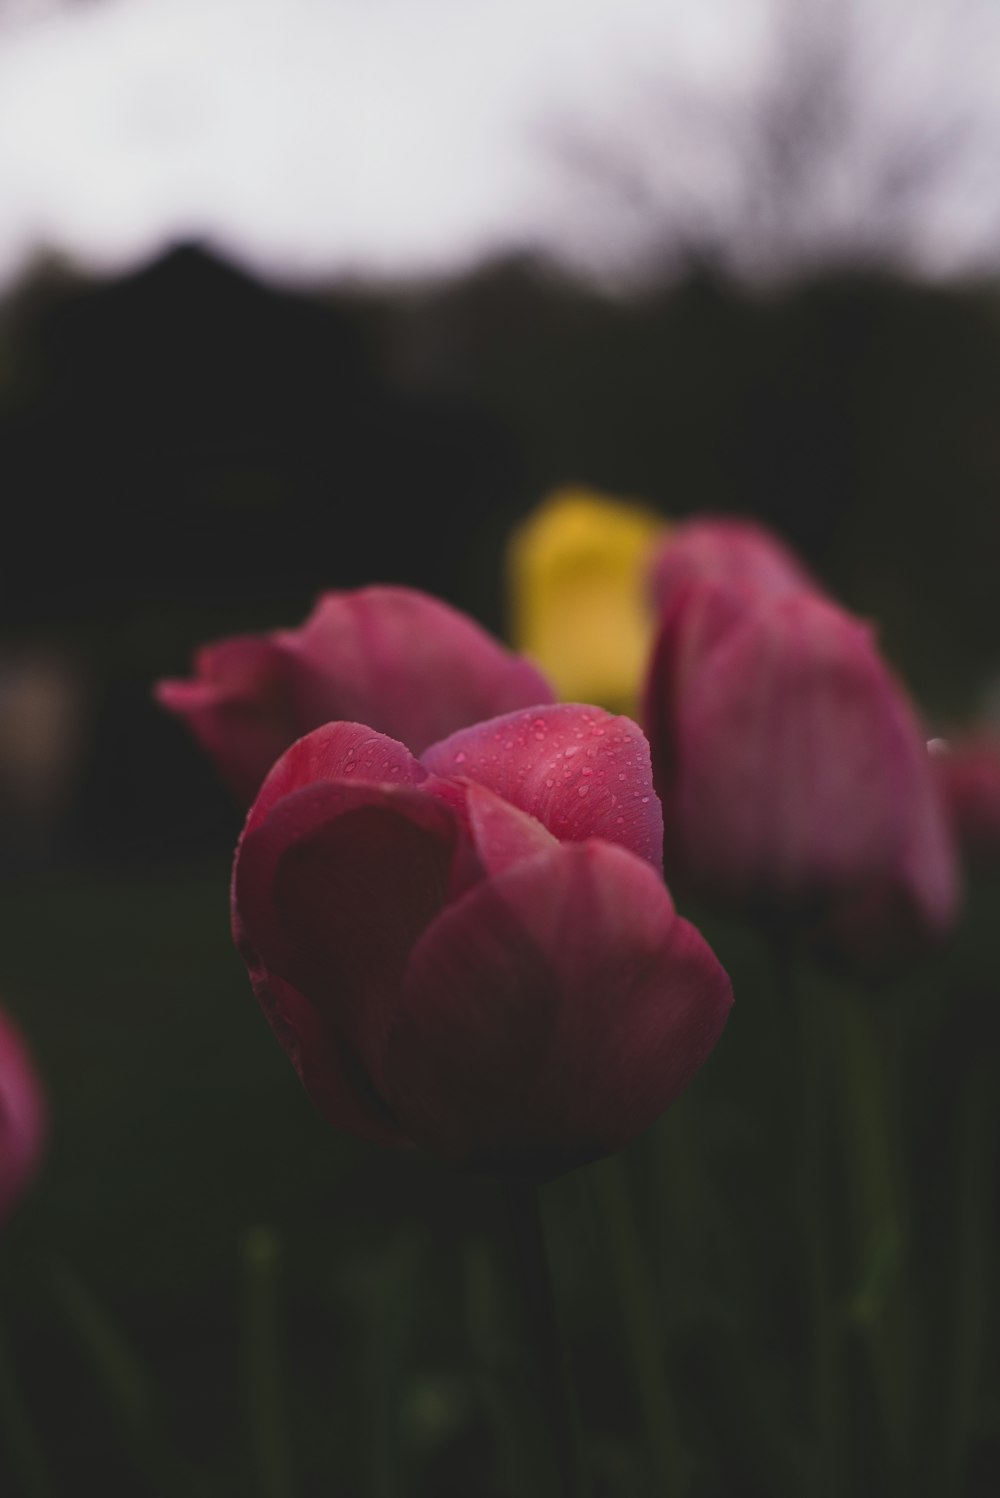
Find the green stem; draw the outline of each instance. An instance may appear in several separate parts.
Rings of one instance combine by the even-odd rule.
[[[4,1330],[0,1327],[0,1435],[9,1458],[11,1474],[14,1478],[17,1490],[25,1498],[52,1498],[53,1490],[48,1472],[25,1408],[15,1373],[13,1360]]]
[[[77,1334],[112,1415],[136,1462],[154,1490],[164,1498],[204,1498],[210,1488],[202,1476],[189,1470],[168,1441],[160,1421],[157,1403],[144,1368],[108,1313],[67,1264],[52,1263],[52,1289]]]
[[[954,1256],[954,1284],[947,1397],[947,1472],[944,1492],[957,1495],[961,1490],[961,1469],[982,1370],[985,1328],[989,1325],[989,1235],[983,1208],[988,1199],[992,1154],[989,1126],[989,1076],[983,1068],[967,1081],[960,1110],[958,1134],[956,1237]]]
[[[256,1227],[246,1234],[243,1247],[244,1270],[247,1388],[255,1470],[261,1498],[292,1498],[293,1483],[280,1371],[278,1316],[278,1286],[279,1246],[275,1235],[265,1227]]]
[[[480,1401],[492,1431],[502,1492],[514,1498],[549,1498],[547,1463],[548,1446],[542,1459],[538,1454],[539,1437],[547,1433],[537,1429],[537,1422],[523,1418],[523,1379],[517,1342],[511,1337],[511,1321],[495,1259],[494,1245],[484,1240],[470,1240],[463,1245],[463,1270],[466,1320],[477,1371],[477,1383]]]
[[[806,1373],[813,1452],[811,1492],[818,1496],[844,1491],[841,1468],[843,1416],[842,1339],[834,1316],[829,1245],[828,1163],[828,1127],[825,1067],[826,1038],[820,1010],[813,994],[807,1003],[797,991],[793,955],[789,942],[777,937],[774,943],[775,982],[781,1008],[792,1036],[791,1121],[793,1132],[792,1185],[797,1234],[800,1249],[806,1352]]]
[[[529,1334],[532,1340],[562,1498],[584,1498],[587,1490],[579,1427],[568,1364],[557,1321],[537,1187],[528,1183],[513,1181],[504,1184],[509,1221]]]
[[[662,1341],[659,1332],[661,1319],[656,1312],[656,1298],[621,1158],[617,1156],[595,1165],[590,1174],[606,1235],[632,1370],[658,1496],[662,1498],[681,1498],[688,1488],[689,1468],[679,1437],[679,1424],[664,1370]]]
[[[902,1492],[910,1491],[906,1468],[911,1447],[914,1380],[917,1353],[909,1274],[901,1147],[898,1138],[898,1106],[891,1083],[886,1046],[880,1041],[870,1012],[845,996],[838,1006],[845,1074],[844,1103],[847,1116],[847,1169],[860,1256],[861,1279],[851,1305],[852,1317],[864,1337],[880,1401],[892,1482]]]

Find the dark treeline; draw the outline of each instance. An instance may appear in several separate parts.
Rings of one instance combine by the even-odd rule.
[[[9,637],[71,642],[89,669],[99,702],[80,835],[116,847],[142,831],[143,845],[232,830],[201,765],[146,700],[151,677],[183,671],[191,648],[210,635],[300,620],[317,590],[378,579],[409,582],[443,594],[502,629],[501,545],[509,527],[552,484],[574,480],[647,499],[674,516],[708,509],[750,512],[781,529],[853,608],[878,616],[887,648],[935,711],[969,713],[1000,656],[995,580],[1000,546],[1000,316],[992,291],[930,289],[872,275],[843,275],[753,295],[708,272],[629,301],[584,290],[520,263],[491,268],[461,283],[417,292],[313,296],[275,291],[196,249],[180,249],[127,279],[96,285],[43,273],[7,306],[0,336],[0,466],[8,526],[0,566],[0,625]],[[172,755],[171,794],[147,789],[165,755]],[[145,765],[133,782],[122,760]]]

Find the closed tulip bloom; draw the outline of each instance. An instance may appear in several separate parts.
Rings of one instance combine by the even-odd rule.
[[[438,600],[408,588],[384,586],[323,594],[311,616],[297,629],[227,639],[197,651],[194,679],[161,681],[155,691],[159,702],[183,718],[239,800],[249,804],[275,760],[299,737],[329,720],[360,720],[405,743],[415,754],[457,728],[521,707],[551,702],[553,693],[541,673],[527,661],[512,654],[471,619]]]
[[[10,1017],[0,1011],[0,1225],[4,1221],[36,1172],[44,1141],[46,1113],[42,1090],[25,1043]]]
[[[663,518],[647,508],[587,489],[568,487],[553,491],[512,535],[507,552],[512,631],[516,644],[542,665],[562,700],[597,702],[618,712],[635,710],[656,624],[645,580],[654,545],[668,530]]]
[[[661,612],[688,583],[701,580],[728,585],[759,597],[804,591],[819,593],[819,587],[793,553],[774,535],[754,522],[726,516],[690,520],[677,525],[653,555],[649,576],[655,603]]]
[[[662,823],[645,740],[635,724],[590,707],[562,706],[520,711],[462,730],[415,757],[401,743],[356,723],[331,723],[298,742],[273,768],[251,810],[237,854],[233,882],[233,932],[266,1015],[320,1110],[337,1127],[390,1146],[419,1145],[465,1168],[541,1180],[615,1150],[654,1121],[698,1071],[720,1035],[731,1001],[729,981],[699,932],[677,915],[660,873]]]
[[[792,590],[758,594],[701,579],[681,588],[664,614],[646,691],[646,721],[665,818],[665,861],[668,878],[715,903],[775,921],[804,923],[831,960],[862,968],[880,968],[947,930],[955,917],[958,892],[954,851],[919,726],[903,692],[881,660],[868,627],[813,593]]]
[[[930,745],[932,763],[962,857],[971,869],[979,873],[1000,874],[1000,733],[980,733],[951,740],[933,740]]]

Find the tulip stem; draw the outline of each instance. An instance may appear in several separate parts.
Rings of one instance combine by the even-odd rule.
[[[911,1490],[907,1467],[912,1451],[912,1411],[918,1355],[908,1259],[905,1184],[898,1133],[899,1101],[893,1081],[891,1052],[868,1009],[844,996],[837,1008],[844,1079],[842,1098],[847,1123],[846,1160],[857,1242],[859,1283],[850,1303],[851,1317],[865,1344],[881,1409],[892,1492]]]
[[[11,1476],[23,1498],[51,1498],[53,1490],[34,1430],[30,1423],[15,1373],[13,1358],[2,1328],[0,1328],[0,1436],[9,1459]]]
[[[513,1180],[504,1184],[507,1210],[529,1336],[532,1341],[562,1498],[586,1498],[587,1489],[580,1431],[567,1356],[559,1330],[537,1186]]]
[[[813,1448],[814,1494],[835,1494],[843,1490],[840,1470],[842,1414],[842,1340],[834,1319],[829,1248],[828,1173],[825,1058],[826,1045],[821,1015],[814,995],[807,1003],[796,990],[794,952],[788,936],[778,933],[773,944],[775,979],[781,1007],[793,1041],[791,1064],[792,1189],[799,1247],[809,1411]]]
[[[990,1089],[988,1073],[982,1069],[975,1072],[966,1084],[958,1116],[957,1143],[957,1200],[955,1213],[954,1281],[947,1402],[947,1476],[941,1491],[951,1494],[960,1492],[961,1467],[982,1369],[985,1329],[988,1325],[989,1237],[985,1207],[992,1177],[989,1120]]]
[[[590,1173],[606,1235],[629,1354],[657,1492],[663,1498],[678,1498],[687,1490],[689,1472],[680,1441],[679,1424],[664,1371],[660,1319],[656,1312],[656,1298],[636,1219],[632,1197],[620,1157],[613,1157],[595,1166]]]
[[[281,1388],[278,1341],[277,1284],[279,1246],[275,1235],[265,1227],[256,1227],[247,1233],[243,1243],[246,1331],[247,1388],[252,1430],[256,1475],[261,1498],[290,1498],[293,1486]]]

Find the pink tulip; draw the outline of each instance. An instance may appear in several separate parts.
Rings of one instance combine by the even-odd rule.
[[[931,743],[932,761],[962,856],[971,869],[981,873],[1000,874],[1000,733],[983,733],[950,741],[936,740]]]
[[[665,818],[665,862],[668,878],[710,901],[775,921],[804,923],[830,959],[850,965],[877,969],[950,928],[958,899],[955,857],[920,729],[904,694],[881,660],[869,628],[805,588],[756,589],[700,579],[680,588],[665,609],[646,688],[645,715]]]
[[[756,523],[731,516],[689,520],[676,526],[654,553],[650,579],[654,600],[662,611],[688,583],[701,580],[728,585],[759,597],[802,591],[819,592],[819,586],[792,552],[776,537]]]
[[[662,822],[645,739],[634,723],[594,708],[550,706],[509,714],[458,732],[414,758],[402,743],[355,723],[331,723],[302,739],[274,766],[250,812],[233,869],[233,932],[266,1015],[320,1110],[337,1127],[387,1145],[417,1144],[470,1169],[542,1179],[613,1151],[653,1122],[695,1075],[721,1033],[732,998],[728,979],[698,931],[677,915],[660,873]]]
[[[228,639],[197,651],[194,680],[161,682],[155,691],[160,702],[183,718],[239,800],[250,803],[275,760],[300,736],[331,720],[359,720],[407,744],[415,754],[454,730],[494,715],[554,700],[550,686],[534,666],[504,648],[468,617],[426,594],[400,587],[371,587],[356,591],[323,594],[309,619],[297,629]]]
[[[9,1016],[0,1011],[0,1225],[4,1222],[36,1171],[44,1142],[46,1123],[46,1110],[41,1089],[25,1043]]]

